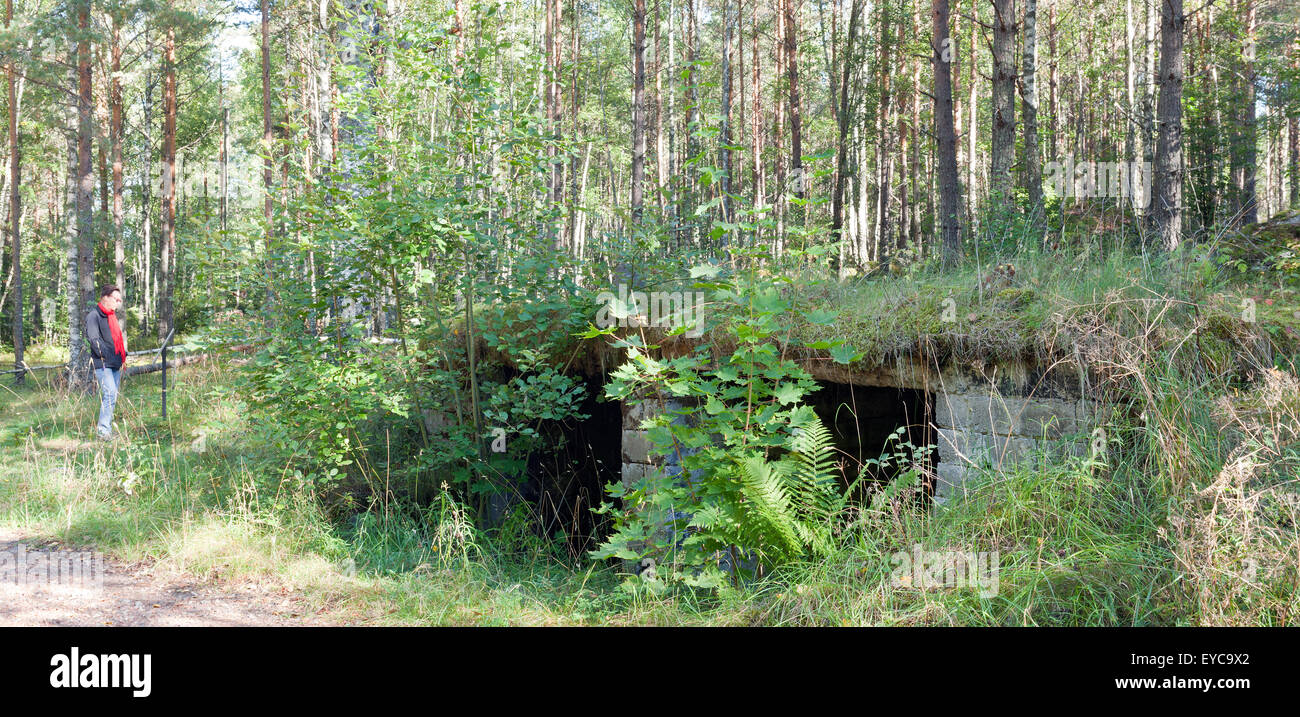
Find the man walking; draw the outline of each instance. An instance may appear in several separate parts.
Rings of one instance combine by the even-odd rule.
[[[99,302],[86,316],[85,334],[90,345],[92,363],[101,393],[101,405],[96,432],[100,439],[107,440],[112,438],[112,417],[121,382],[121,372],[127,356],[126,341],[116,314],[122,305],[122,293],[119,287],[110,284],[101,288]]]

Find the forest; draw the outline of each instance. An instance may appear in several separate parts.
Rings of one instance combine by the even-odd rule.
[[[0,311],[0,529],[157,564],[216,588],[238,580],[281,586],[329,624],[540,625],[1289,625],[1300,611],[1300,3],[1276,0],[5,0],[0,62],[6,82]],[[96,439],[104,289],[119,290],[122,367],[111,440]]]

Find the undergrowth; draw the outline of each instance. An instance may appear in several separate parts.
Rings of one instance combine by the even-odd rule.
[[[97,397],[68,394],[47,380],[0,390],[0,526],[89,546],[206,580],[271,582],[298,590],[320,614],[336,621],[372,624],[1073,625],[1279,625],[1295,623],[1300,597],[1300,388],[1294,366],[1295,293],[1283,283],[1263,291],[1193,257],[1159,263],[1137,256],[1115,255],[1089,262],[1013,259],[1015,274],[981,287],[994,265],[941,275],[920,265],[884,279],[791,285],[800,306],[833,306],[842,320],[832,330],[870,360],[883,361],[942,340],[953,355],[981,346],[996,356],[1065,350],[1089,370],[1090,389],[1109,409],[1099,420],[1104,439],[1087,455],[1061,460],[1048,457],[975,476],[965,499],[927,510],[893,499],[853,509],[819,557],[795,559],[763,575],[713,588],[627,589],[620,565],[577,558],[515,522],[485,530],[451,490],[436,491],[417,505],[385,487],[343,512],[294,479],[281,452],[266,439],[231,386],[238,366],[192,366],[175,373],[168,421],[160,417],[158,374],[128,378],[116,416],[126,441],[108,446],[89,442]],[[899,556],[915,552],[997,554],[997,591],[937,586],[899,577]],[[824,326],[808,323],[803,339],[816,340]],[[954,308],[959,321],[944,320],[944,308]]]

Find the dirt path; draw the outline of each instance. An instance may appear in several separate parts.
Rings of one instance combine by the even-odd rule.
[[[128,565],[79,551],[55,542],[38,539],[15,530],[0,528],[0,626],[296,626],[322,624],[290,591],[253,584],[214,586],[154,576],[148,565]]]

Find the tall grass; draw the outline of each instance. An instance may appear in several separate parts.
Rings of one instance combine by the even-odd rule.
[[[1282,351],[1235,318],[1237,296],[1248,290],[1207,269],[1116,251],[1090,262],[1065,263],[1042,254],[1010,259],[1018,271],[1014,284],[983,292],[977,285],[988,269],[971,266],[943,276],[921,266],[889,279],[810,285],[802,300],[838,308],[851,336],[887,356],[940,333],[961,333],[995,352],[1018,346],[1068,347],[1089,370],[1093,388],[1111,410],[1100,418],[1106,450],[1063,459],[1049,450],[1029,462],[978,472],[965,499],[928,511],[898,502],[856,512],[841,528],[836,553],[828,559],[786,565],[753,582],[711,593],[648,591],[618,575],[618,567],[573,558],[514,521],[490,534],[478,529],[446,491],[420,507],[380,494],[348,514],[331,514],[307,488],[287,478],[285,456],[262,442],[231,385],[237,368],[209,364],[176,371],[167,421],[160,416],[158,374],[127,379],[117,418],[125,443],[91,443],[97,396],[70,394],[42,378],[21,389],[0,388],[0,525],[83,545],[200,580],[266,582],[301,591],[314,608],[337,622],[424,624],[1019,625],[1274,625],[1295,623],[1300,592],[1300,383]],[[899,583],[894,558],[919,546],[926,551],[999,553],[998,591]],[[953,327],[939,321],[939,298],[952,295],[974,319]]]

